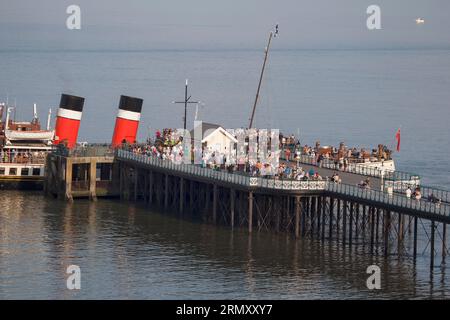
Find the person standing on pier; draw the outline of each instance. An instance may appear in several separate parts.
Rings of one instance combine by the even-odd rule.
[[[289,162],[290,157],[291,153],[290,149],[288,148],[286,148],[285,153],[285,157],[287,162]]]
[[[412,191],[410,187],[408,186],[405,192],[407,198],[410,199],[412,194]]]

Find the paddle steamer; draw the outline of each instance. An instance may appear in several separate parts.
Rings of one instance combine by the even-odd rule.
[[[16,108],[10,106],[5,103],[0,103],[0,189],[42,189],[45,173],[45,161],[47,153],[51,150],[54,137],[54,131],[50,130],[51,110],[49,112],[46,130],[42,129],[36,110],[36,105],[34,105],[34,111],[32,120],[28,122],[15,121],[11,115],[15,113]]]

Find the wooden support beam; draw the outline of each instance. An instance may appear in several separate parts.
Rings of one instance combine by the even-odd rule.
[[[362,234],[363,238],[365,238],[366,224],[366,208],[367,208],[365,204],[363,206],[362,223]]]
[[[73,202],[72,189],[72,180],[73,168],[72,159],[70,158],[66,158],[66,167],[65,186],[65,197],[67,201],[72,202]]]
[[[192,180],[190,180],[190,183],[189,188],[190,186],[189,195],[189,203],[190,211],[192,212],[194,205],[194,181]]]
[[[316,197],[316,205],[317,213],[316,211],[317,221],[317,234],[320,239],[321,224],[323,222],[321,221],[322,215],[322,204],[321,197]]]
[[[327,199],[325,196],[321,198],[322,200],[322,207],[321,205],[322,213],[322,226],[321,237],[322,243],[325,239],[325,235],[326,217],[326,209]]]
[[[154,178],[153,171],[150,170],[149,175],[149,190],[148,203],[150,206],[153,202],[153,190]]]
[[[446,242],[447,235],[446,237],[447,229],[447,224],[445,223],[443,223],[442,238],[442,263],[444,266],[445,262],[446,255],[447,251]]]
[[[356,202],[355,207],[355,240],[358,240],[359,234],[359,229],[360,211],[360,204]]]
[[[309,208],[308,203],[308,198],[304,198],[302,199],[301,200],[302,203],[301,208],[301,215],[300,219],[301,227],[301,236],[304,237],[306,236],[306,231],[308,212]]]
[[[341,200],[339,199],[337,199],[337,203],[336,220],[336,234],[338,238],[340,232],[339,226],[340,228],[341,207]]]
[[[352,246],[353,228],[353,223],[354,207],[354,203],[352,202],[350,202],[350,206],[349,223],[349,244],[350,248]]]
[[[165,187],[164,194],[164,208],[166,211],[168,207],[169,193],[169,175],[167,174],[165,174],[164,189]]]
[[[136,166],[134,169],[134,201],[137,201],[138,185],[138,169]]]
[[[295,237],[298,239],[300,235],[300,224],[301,206],[301,200],[300,196],[296,196],[295,199]]]
[[[179,188],[180,186],[179,197],[179,213],[182,214],[183,214],[184,206],[184,178],[180,177]]]
[[[398,237],[397,239],[398,253],[400,253],[400,249],[403,241],[404,225],[404,217],[401,215],[403,214],[398,213]]]
[[[389,211],[385,211],[384,222],[384,253],[385,257],[387,257],[389,252],[389,238],[391,223],[391,212]]]
[[[433,219],[431,222],[431,232],[430,245],[430,249],[431,253],[430,254],[430,267],[431,269],[434,268],[434,264],[435,248],[435,228],[436,230],[435,222]]]
[[[417,235],[418,229],[418,218],[416,215],[414,218],[413,239],[413,256],[414,262],[416,262],[417,252],[417,239],[418,233]]]
[[[232,187],[230,190],[230,222],[232,230],[234,230],[235,210],[235,202],[236,192]]]
[[[280,208],[281,206],[280,200],[281,201],[279,196],[276,196],[274,199],[274,214],[277,216],[275,217],[276,221],[275,222],[276,232],[280,232],[281,217],[282,211]]]
[[[90,168],[89,187],[89,196],[92,201],[97,201],[96,188],[96,176],[97,162],[95,158],[91,158],[90,164],[89,168]]]
[[[345,248],[346,242],[346,237],[347,219],[347,201],[343,201],[343,215],[342,224],[343,232],[342,237],[343,245]]]
[[[370,233],[371,253],[373,253],[374,249],[374,242],[375,224],[375,209],[374,207],[370,207],[369,209],[370,217],[370,226],[371,228]]]
[[[331,242],[332,236],[333,218],[334,212],[334,198],[331,198],[330,196],[329,214],[329,239]]]
[[[119,182],[119,197],[122,201],[123,197],[123,167],[122,162],[119,162],[118,164]]]
[[[216,224],[217,222],[217,207],[218,193],[217,186],[215,183],[213,186],[213,223]]]
[[[375,228],[376,226],[375,236],[377,251],[378,252],[379,237],[379,233],[380,217],[380,209],[378,208],[376,208],[376,223]]]
[[[253,198],[254,200],[253,192],[251,191],[249,192],[248,203],[248,232],[251,233],[252,233],[253,214]]]

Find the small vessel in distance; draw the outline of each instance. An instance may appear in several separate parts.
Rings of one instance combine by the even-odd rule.
[[[51,150],[54,137],[54,131],[50,130],[51,110],[49,112],[46,130],[41,129],[41,125],[36,110],[36,104],[34,108],[33,120],[26,122],[12,120],[10,116],[15,107],[11,107],[4,103],[0,103],[0,189],[38,189],[42,188],[45,174],[45,161],[47,154]]]
[[[420,18],[418,18],[415,20],[417,25],[421,24],[424,24],[425,22],[425,20],[424,19],[419,17]]]

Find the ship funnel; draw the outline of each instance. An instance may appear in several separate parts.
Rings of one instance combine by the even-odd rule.
[[[143,101],[143,99],[126,96],[120,96],[119,110],[116,119],[115,127],[112,140],[112,145],[114,148],[118,146],[124,142],[131,143],[135,143],[139,124]]]
[[[57,118],[55,128],[55,138],[54,143],[57,144],[62,143],[66,143],[68,148],[73,148],[77,141],[78,134],[84,103],[85,98],[64,94],[62,94],[59,108],[57,114]]]

